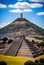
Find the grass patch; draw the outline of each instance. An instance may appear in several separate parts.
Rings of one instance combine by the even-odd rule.
[[[25,62],[29,60],[34,62],[36,59],[44,58],[44,55],[34,58],[30,58],[18,56],[11,56],[1,55],[0,53],[0,61],[4,61],[7,62],[7,65],[24,65]]]
[[[31,37],[26,37],[26,39],[31,41],[34,40],[36,42],[42,42],[44,40],[39,39],[41,40]]]

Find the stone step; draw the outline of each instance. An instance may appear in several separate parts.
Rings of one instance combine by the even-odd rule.
[[[23,56],[28,57],[32,57],[32,54],[28,46],[24,40],[23,40],[22,44],[17,54],[17,56]]]
[[[20,44],[20,40],[16,40],[7,51],[5,54],[6,55],[15,56],[19,47],[21,43]]]

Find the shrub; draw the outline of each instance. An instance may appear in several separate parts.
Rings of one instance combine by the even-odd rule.
[[[44,65],[43,63],[39,63],[38,65]]]
[[[42,59],[36,60],[35,61],[35,65],[44,65],[44,59],[40,58]]]
[[[36,60],[34,61],[36,62],[28,61],[23,64],[25,65],[44,65],[44,59],[40,58],[42,59]]]
[[[35,44],[39,47],[42,45],[39,43]]]
[[[37,60],[35,60],[35,63],[39,63],[39,61]]]
[[[32,42],[33,43],[35,44],[35,41],[33,39]]]
[[[41,42],[36,44],[38,47],[42,46],[40,47],[44,47],[44,42]]]
[[[32,42],[35,42],[33,39]]]
[[[37,60],[35,60],[34,64],[37,65],[39,65],[39,61]]]
[[[31,61],[28,61],[23,64],[25,65],[33,65],[35,64]]]
[[[4,61],[0,61],[0,65],[6,65],[8,64]]]
[[[5,42],[9,39],[6,37],[3,38],[3,43],[7,43]]]
[[[6,37],[4,37],[3,40],[6,41],[9,39]]]
[[[44,42],[44,39],[43,40]]]
[[[40,63],[44,63],[44,59],[40,58],[39,62],[40,60]]]
[[[8,40],[8,44],[14,41],[10,39]]]
[[[40,43],[43,48],[44,46],[44,42],[42,42]]]

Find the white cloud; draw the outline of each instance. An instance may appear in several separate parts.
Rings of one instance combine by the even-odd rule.
[[[23,12],[32,12],[32,10],[30,9],[24,9]]]
[[[10,12],[17,13],[21,13],[23,11],[19,9],[15,9],[13,10],[8,11]]]
[[[28,12],[32,12],[32,10],[30,9],[22,9],[24,10],[19,9],[15,9],[13,10],[8,11],[10,12],[17,13]]]
[[[44,2],[44,0],[30,0],[28,1],[37,2]]]
[[[35,3],[33,4],[31,4],[30,7],[32,8],[36,8],[43,7],[43,4]]]
[[[14,8],[36,8],[43,7],[43,4],[36,3],[32,4],[30,4],[27,2],[17,2],[17,3],[13,5],[11,4],[7,7]]]
[[[27,2],[17,2],[17,3],[13,5],[11,4],[7,7],[14,8],[25,8],[30,7],[30,4]]]
[[[44,15],[44,12],[38,12],[37,15]]]
[[[2,4],[0,2],[0,8],[6,8],[7,6],[8,5]]]
[[[28,12],[32,12],[32,9],[29,8],[38,8],[43,7],[43,4],[36,3],[32,4],[34,3],[30,4],[27,2],[16,2],[18,3],[11,5],[13,4],[8,5],[8,7],[13,8],[15,9],[13,10],[8,11],[11,12],[15,13]]]

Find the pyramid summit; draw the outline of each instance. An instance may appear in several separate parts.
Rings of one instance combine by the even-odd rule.
[[[22,12],[20,17],[22,20],[23,16],[23,15]]]

